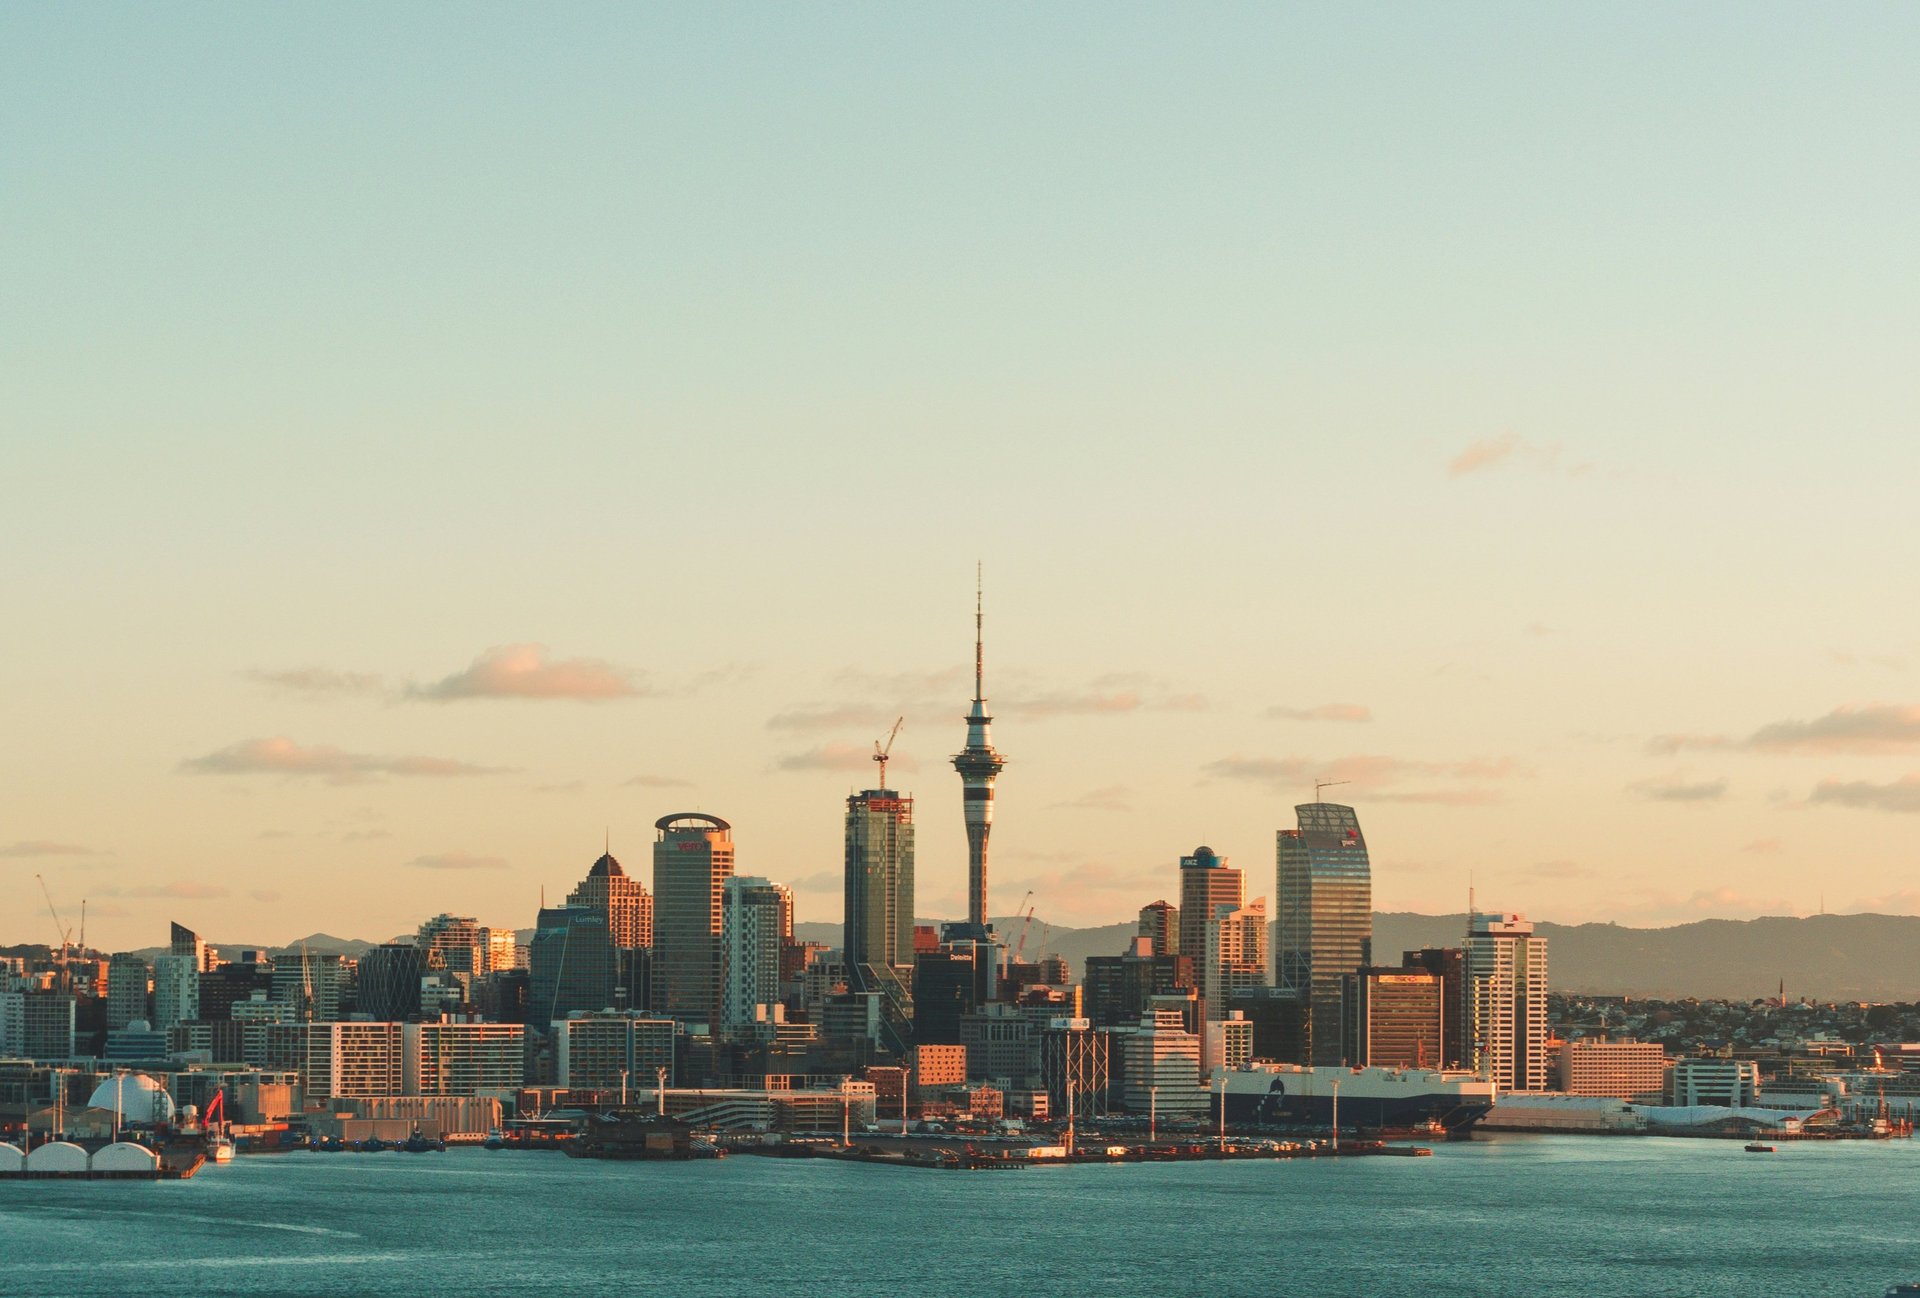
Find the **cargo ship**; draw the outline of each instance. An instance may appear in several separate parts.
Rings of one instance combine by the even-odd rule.
[[[1208,1084],[1218,1095],[1223,1077],[1227,1122],[1237,1125],[1328,1129],[1332,1126],[1337,1092],[1340,1127],[1387,1131],[1423,1131],[1462,1136],[1490,1110],[1497,1096],[1497,1084],[1470,1072],[1419,1068],[1339,1067],[1254,1063],[1240,1069],[1216,1070]]]

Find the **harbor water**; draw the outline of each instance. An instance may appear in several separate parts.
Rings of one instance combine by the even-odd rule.
[[[0,1294],[41,1295],[524,1295],[1020,1295],[1296,1295],[1326,1298],[1732,1297],[1879,1298],[1894,1280],[1920,1278],[1920,1145],[1907,1141],[1788,1145],[1773,1155],[1747,1154],[1737,1141],[1506,1136],[1436,1147],[1435,1157],[1045,1167],[993,1175],[737,1156],[719,1162],[629,1163],[469,1149],[437,1154],[294,1154],[243,1157],[184,1182],[0,1182]]]

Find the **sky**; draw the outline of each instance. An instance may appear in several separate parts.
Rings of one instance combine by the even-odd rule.
[[[645,880],[657,817],[699,809],[732,821],[740,869],[793,884],[801,920],[838,920],[843,797],[871,781],[870,745],[902,715],[892,783],[917,797],[919,913],[962,913],[966,850],[951,756],[964,742],[976,562],[986,573],[988,692],[1003,753],[991,863],[996,914],[1024,896],[1055,924],[1110,923],[1177,889],[1177,858],[1205,841],[1272,895],[1275,833],[1326,778],[1366,826],[1381,910],[1515,909],[1540,919],[1655,924],[1824,910],[1920,913],[1920,630],[1910,599],[1917,409],[1920,10],[1911,6],[579,5],[12,5],[0,14],[0,701],[0,943],[54,937],[34,876],[103,949],[158,944],[175,918],[215,940],[275,943],[316,931],[380,940],[443,910],[517,927],[582,876],[604,844]]]

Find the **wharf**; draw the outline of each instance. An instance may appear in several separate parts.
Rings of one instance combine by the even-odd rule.
[[[932,1170],[993,1171],[1064,1165],[1217,1161],[1245,1161],[1380,1156],[1431,1157],[1431,1148],[1370,1141],[1351,1142],[1334,1149],[1329,1143],[1233,1145],[1223,1148],[1210,1144],[1111,1145],[1067,1152],[1059,1147],[982,1148],[977,1146],[924,1148],[895,1141],[885,1145],[865,1141],[851,1146],[813,1142],[739,1147],[734,1152],[767,1156],[813,1158]]]

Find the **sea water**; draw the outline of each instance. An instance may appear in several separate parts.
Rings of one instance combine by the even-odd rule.
[[[0,1182],[0,1294],[41,1295],[728,1295],[1106,1295],[1284,1295],[1384,1298],[1465,1296],[1881,1298],[1891,1281],[1920,1277],[1920,1147],[1909,1141],[1781,1145],[1778,1154],[1748,1154],[1733,1140],[1500,1136],[1436,1147],[1434,1157],[1046,1167],[1010,1172],[952,1172],[736,1155],[720,1162],[600,1162],[518,1151],[244,1156],[183,1183]]]

